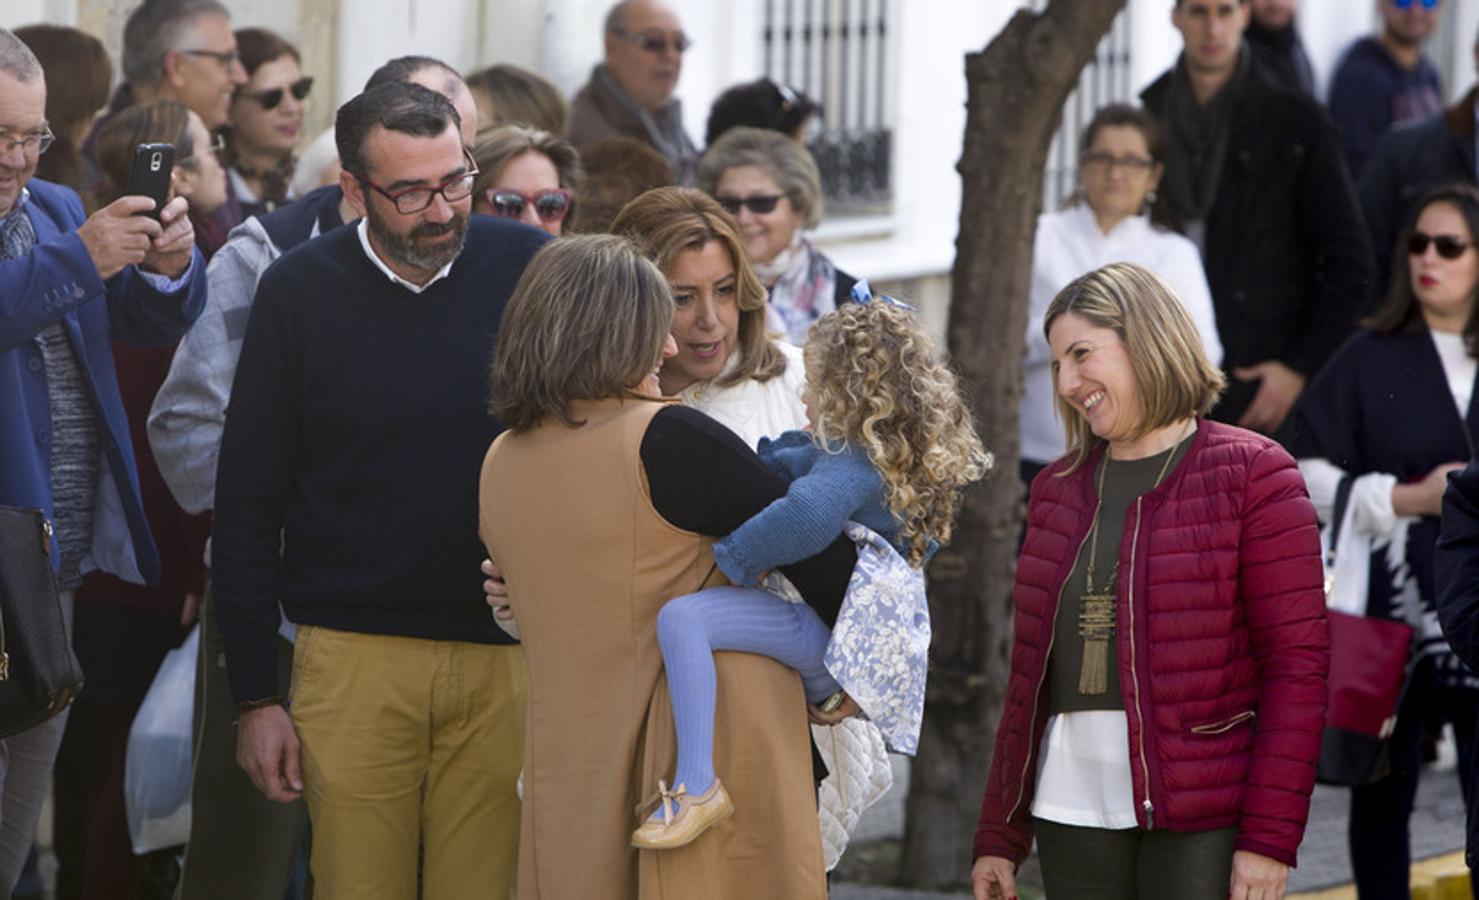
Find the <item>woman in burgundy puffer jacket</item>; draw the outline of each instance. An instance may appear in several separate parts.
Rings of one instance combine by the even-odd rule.
[[[1270,900],[1281,897],[1306,821],[1324,717],[1328,652],[1317,519],[1293,459],[1274,442],[1249,431],[1199,419],[1214,403],[1225,381],[1204,355],[1200,337],[1184,308],[1157,277],[1135,264],[1114,264],[1081,277],[1058,294],[1045,317],[1061,416],[1067,425],[1070,452],[1034,479],[1029,498],[1028,528],[1014,586],[1015,636],[1010,679],[974,848],[973,883],[977,899],[1015,896],[1014,868],[1025,858],[1036,834],[1048,897],[1163,897],[1181,900]]]

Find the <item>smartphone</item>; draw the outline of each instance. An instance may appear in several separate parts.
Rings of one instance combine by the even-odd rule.
[[[173,145],[166,143],[144,143],[136,146],[127,194],[151,197],[156,203],[154,209],[143,214],[158,221],[162,209],[168,200],[170,190],[175,151]]]

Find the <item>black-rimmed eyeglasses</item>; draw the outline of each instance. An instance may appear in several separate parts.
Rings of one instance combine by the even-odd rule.
[[[465,154],[469,169],[463,173],[452,177],[438,185],[429,187],[414,187],[399,191],[392,192],[376,184],[366,176],[356,175],[357,180],[376,191],[392,202],[399,213],[409,215],[422,212],[432,204],[435,196],[439,194],[449,203],[461,201],[471,195],[476,177],[480,173],[474,161]]]

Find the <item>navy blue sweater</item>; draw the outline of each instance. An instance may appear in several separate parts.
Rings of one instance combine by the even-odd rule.
[[[466,245],[448,275],[418,295],[391,282],[366,256],[355,228],[338,229],[289,251],[263,275],[256,294],[227,413],[217,477],[213,556],[214,593],[233,691],[239,703],[276,695],[278,601],[292,622],[357,632],[492,644],[509,641],[488,613],[477,568],[485,554],[478,537],[478,483],[482,459],[501,426],[486,412],[489,363],[502,311],[521,273],[547,234],[507,220],[476,216],[470,220]]]

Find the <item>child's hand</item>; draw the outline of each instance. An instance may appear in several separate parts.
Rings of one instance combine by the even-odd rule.
[[[834,725],[846,718],[861,715],[861,709],[849,695],[844,694],[844,698],[841,704],[834,710],[830,712],[824,712],[817,704],[808,704],[808,717],[813,724],[822,725]]]

